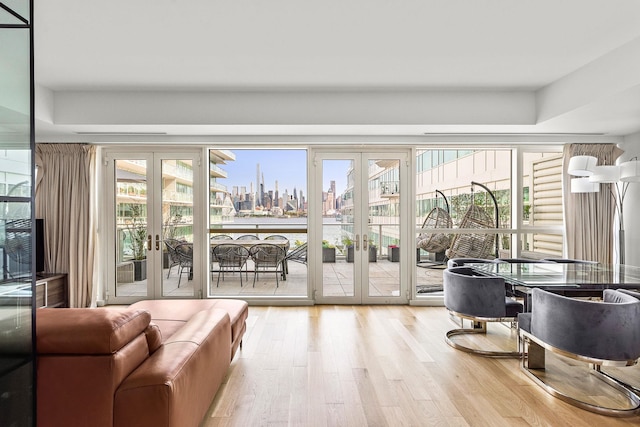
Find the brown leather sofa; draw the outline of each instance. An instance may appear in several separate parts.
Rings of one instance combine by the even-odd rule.
[[[241,343],[248,311],[247,302],[236,300],[162,300],[136,303],[127,309],[41,309],[36,312],[37,378],[37,422],[39,426],[199,426],[226,374],[234,354]]]

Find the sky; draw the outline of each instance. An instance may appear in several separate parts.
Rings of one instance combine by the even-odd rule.
[[[256,172],[256,165],[260,163],[260,172],[264,177],[265,191],[275,190],[275,181],[278,180],[278,189],[281,195],[286,189],[289,194],[293,194],[293,188],[297,188],[298,194],[302,190],[304,194],[308,196],[307,179],[307,151],[298,149],[236,149],[231,151],[236,155],[236,160],[219,166],[227,172],[228,178],[217,180],[231,192],[234,186],[240,187],[245,186],[248,193],[253,182],[255,192]],[[327,167],[323,174],[325,178],[322,186],[324,192],[330,188],[330,179],[335,180],[337,193],[341,194],[346,188],[346,172],[348,165],[348,161],[331,161],[324,163]]]

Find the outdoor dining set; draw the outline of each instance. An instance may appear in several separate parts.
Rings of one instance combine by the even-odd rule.
[[[210,242],[210,273],[217,273],[216,287],[220,285],[220,280],[225,280],[225,274],[239,273],[240,279],[240,285],[243,285],[242,272],[247,280],[249,272],[253,272],[253,287],[260,272],[275,272],[276,286],[278,288],[280,278],[285,281],[288,270],[287,265],[288,260],[303,262],[307,260],[301,261],[299,247],[290,252],[290,241],[282,235],[270,235],[262,239],[255,235],[248,234],[240,236],[235,239],[231,235],[219,234],[211,237]],[[182,274],[187,271],[191,280],[193,267],[193,243],[167,238],[164,242],[170,259],[170,263],[167,278],[171,273],[171,268],[177,265],[179,278],[177,283],[179,287]],[[249,270],[249,261],[253,263],[253,268]]]

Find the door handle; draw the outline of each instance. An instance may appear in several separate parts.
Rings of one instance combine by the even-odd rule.
[[[151,251],[152,249],[152,237],[149,233],[147,240],[147,250]]]
[[[160,235],[156,234],[156,250],[160,250],[160,241],[159,236]]]
[[[359,241],[359,236],[360,235],[356,234],[355,241],[355,250],[358,251],[359,251],[360,242]]]
[[[363,235],[363,251],[366,251],[367,249],[368,240],[368,236],[367,235]]]

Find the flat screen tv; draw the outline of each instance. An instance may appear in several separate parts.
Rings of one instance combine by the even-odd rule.
[[[45,258],[44,241],[45,237],[44,232],[44,219],[36,219],[35,222],[35,237],[36,235],[34,252],[35,260],[35,272],[38,273],[44,272],[45,268]]]

